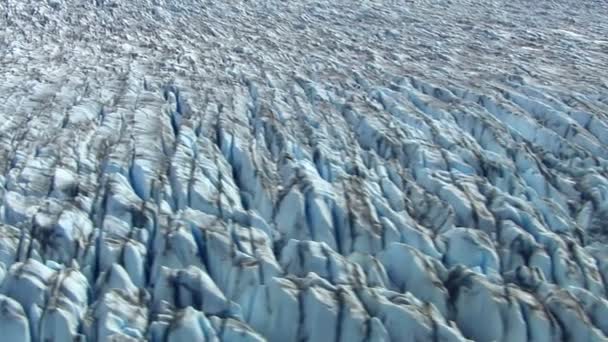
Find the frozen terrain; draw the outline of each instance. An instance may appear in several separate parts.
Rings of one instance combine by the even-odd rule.
[[[602,0],[359,0],[230,0],[1,0],[0,5],[0,341],[464,341],[608,341],[608,4]]]

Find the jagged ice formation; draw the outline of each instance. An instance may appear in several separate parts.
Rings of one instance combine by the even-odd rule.
[[[467,341],[608,341],[608,7],[604,1],[452,0],[379,1],[177,0],[1,0],[0,5],[0,339],[10,341]]]

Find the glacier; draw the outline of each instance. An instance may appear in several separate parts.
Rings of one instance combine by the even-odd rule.
[[[453,0],[313,0],[291,1],[265,0],[2,0],[0,10],[0,341],[608,341],[608,37],[608,7],[603,1]]]

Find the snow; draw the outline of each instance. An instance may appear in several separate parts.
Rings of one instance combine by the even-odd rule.
[[[0,281],[0,340],[23,341],[205,341],[608,341],[608,106],[607,9],[599,0],[542,2],[487,0],[345,1],[213,1],[7,0],[0,3]]]

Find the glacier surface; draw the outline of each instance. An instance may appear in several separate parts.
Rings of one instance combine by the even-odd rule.
[[[282,1],[274,0],[2,0],[0,10],[0,341],[519,341],[608,341],[608,7],[604,1],[454,0],[367,1],[325,0]]]

